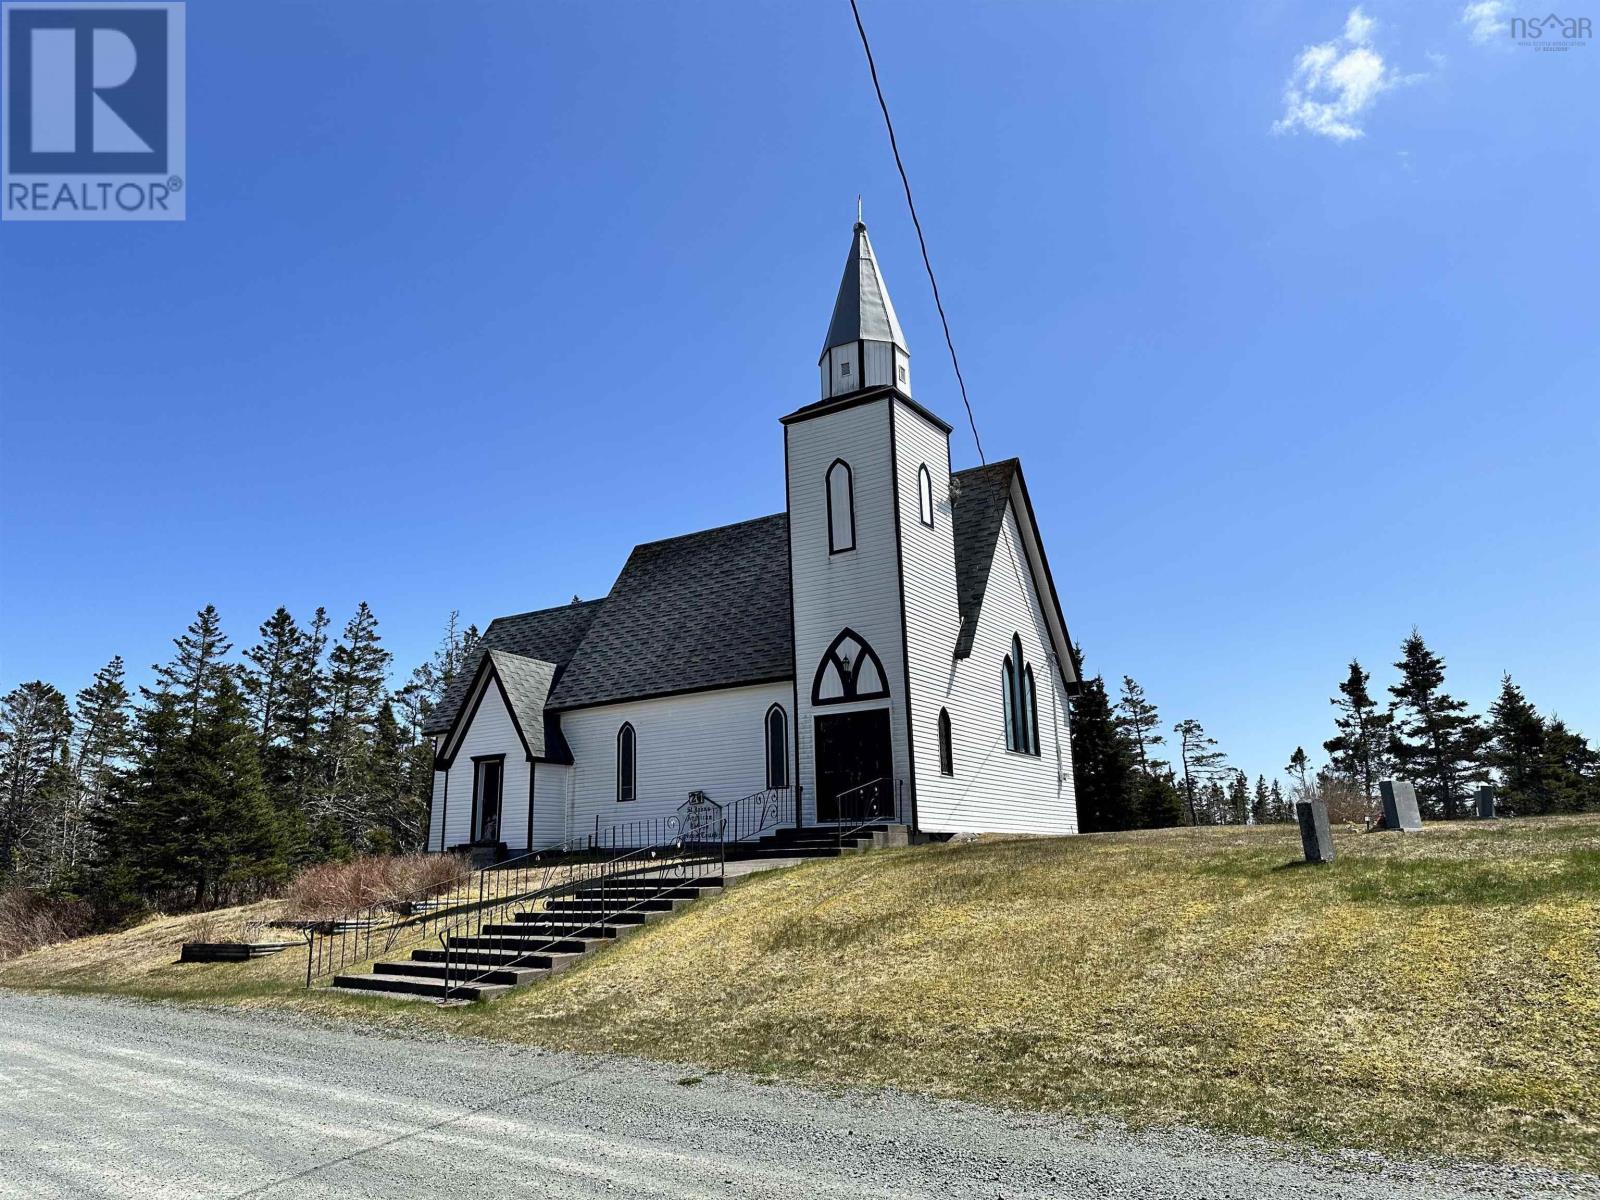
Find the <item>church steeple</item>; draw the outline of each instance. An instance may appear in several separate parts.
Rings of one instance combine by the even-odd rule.
[[[857,218],[852,243],[819,363],[822,399],[831,398],[870,388],[893,386],[909,397],[909,351],[864,224]]]

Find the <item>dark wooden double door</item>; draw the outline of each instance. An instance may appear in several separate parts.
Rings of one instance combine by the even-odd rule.
[[[893,769],[889,708],[821,715],[814,717],[817,821],[864,821],[893,816]]]

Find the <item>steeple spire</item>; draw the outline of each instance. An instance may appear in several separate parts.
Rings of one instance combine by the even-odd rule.
[[[820,358],[824,399],[867,388],[892,385],[909,395],[909,351],[861,216],[861,200],[858,195],[852,243]]]

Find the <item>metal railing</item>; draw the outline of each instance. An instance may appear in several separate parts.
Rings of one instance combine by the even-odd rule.
[[[565,865],[565,875],[532,892],[476,907],[438,932],[444,967],[443,996],[446,1000],[497,972],[512,969],[548,954],[575,936],[569,932],[547,937],[532,945],[523,945],[506,959],[476,970],[455,957],[481,956],[481,950],[453,945],[457,940],[482,937],[484,928],[494,924],[514,906],[584,891],[594,893],[595,919],[577,921],[578,926],[615,924],[615,918],[638,912],[655,897],[629,896],[641,882],[668,886],[688,880],[713,867],[719,880],[725,867],[726,830],[721,805],[710,802],[710,812],[688,820],[681,816],[660,819],[679,822],[675,836],[661,843],[630,847],[619,853]],[[639,823],[629,822],[628,834],[636,831]]]
[[[866,827],[881,823],[902,823],[901,814],[904,790],[903,781],[889,777],[879,777],[841,792],[834,797],[836,815],[834,827],[839,845]]]

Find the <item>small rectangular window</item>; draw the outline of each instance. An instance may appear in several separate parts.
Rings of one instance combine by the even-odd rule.
[[[848,360],[841,364],[841,376],[851,376],[851,364]]]
[[[898,378],[901,383],[905,382],[907,377],[906,367],[903,365],[898,366]]]

